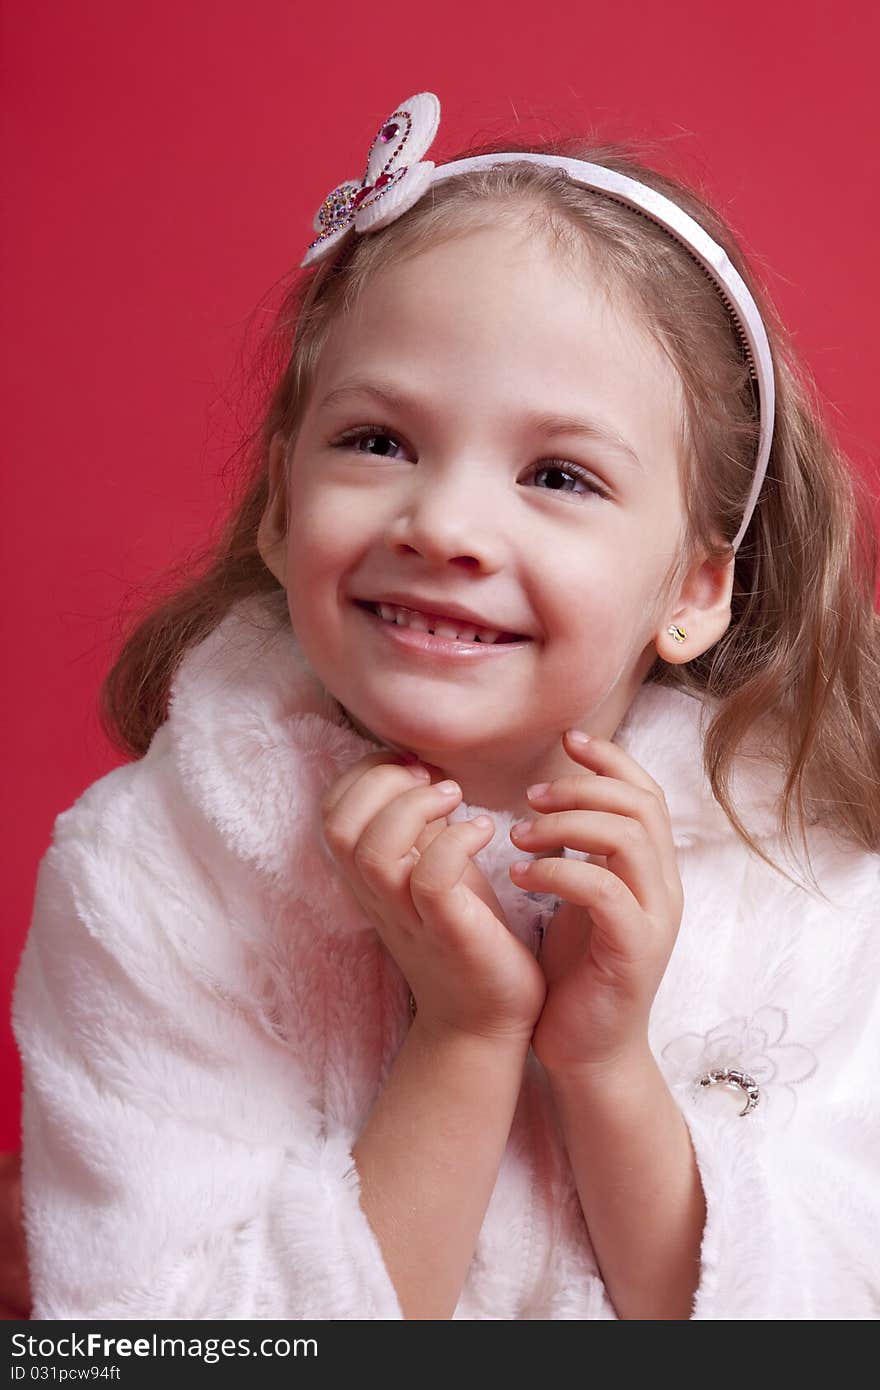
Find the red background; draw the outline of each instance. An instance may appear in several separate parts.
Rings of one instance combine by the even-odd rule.
[[[14,972],[30,919],[36,870],[56,816],[119,760],[101,735],[94,710],[98,687],[111,658],[115,616],[132,590],[198,545],[227,505],[223,467],[238,442],[248,315],[305,252],[315,208],[335,183],[363,176],[362,160],[379,123],[397,102],[425,88],[438,93],[443,118],[431,155],[440,163],[465,141],[593,125],[603,138],[653,137],[668,168],[707,186],[764,275],[823,391],[831,428],[878,493],[875,267],[880,192],[875,72],[880,31],[875,6],[746,0],[732,8],[692,3],[511,5],[450,0],[431,10],[244,0],[5,0],[2,12],[2,263],[5,453],[3,473],[5,789],[1,838],[7,861],[0,968],[5,1014],[0,1030],[1,1150],[19,1145],[20,1067],[7,1017]]]

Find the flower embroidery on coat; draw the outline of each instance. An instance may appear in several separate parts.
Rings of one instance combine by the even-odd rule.
[[[724,1074],[730,1074],[729,1085],[737,1085],[745,1107],[738,1113],[747,1114],[759,1103],[784,1124],[790,1121],[798,1104],[794,1086],[812,1077],[818,1066],[818,1059],[810,1049],[801,1044],[783,1041],[788,1028],[788,1015],[783,1008],[767,1005],[749,1017],[731,1017],[703,1034],[687,1033],[672,1040],[663,1047],[661,1055],[671,1072],[670,1079],[674,1086],[687,1086],[692,1096],[699,1095],[707,1086],[724,1081]],[[747,1100],[756,1086],[758,1094]]]

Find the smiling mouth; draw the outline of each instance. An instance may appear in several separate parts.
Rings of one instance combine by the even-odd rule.
[[[437,636],[436,628],[441,626],[447,629],[472,630],[474,626],[457,619],[425,614],[420,616],[424,618],[428,624],[426,629],[408,622],[400,623],[383,618],[378,602],[355,600],[357,606],[371,613],[381,622],[386,622],[388,626],[408,629],[412,631],[422,631],[433,636]],[[524,643],[531,640],[523,635],[507,632],[499,632],[497,636],[484,640],[479,629],[473,637],[453,637],[449,632],[438,634],[443,638],[460,642],[464,645],[477,645],[494,646]],[[397,605],[382,605],[390,608]]]

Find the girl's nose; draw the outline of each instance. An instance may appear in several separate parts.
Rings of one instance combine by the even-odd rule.
[[[503,544],[499,527],[497,504],[493,507],[471,478],[465,486],[448,482],[444,485],[433,479],[421,485],[418,493],[409,497],[389,529],[389,543],[396,549],[410,549],[433,563],[466,559],[473,565],[492,570],[502,563]]]

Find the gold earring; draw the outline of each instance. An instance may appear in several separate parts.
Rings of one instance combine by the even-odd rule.
[[[673,637],[679,643],[686,640],[687,635],[684,629],[675,625],[670,625],[667,629],[667,633]]]

